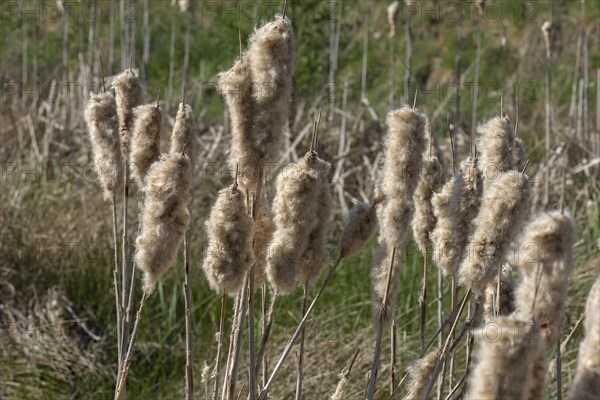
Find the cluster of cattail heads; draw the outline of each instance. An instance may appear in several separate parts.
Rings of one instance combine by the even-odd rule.
[[[431,201],[434,215],[436,219],[436,224],[430,235],[434,247],[433,258],[439,268],[441,268],[444,274],[454,276],[457,271],[457,262],[459,253],[456,243],[457,221],[455,217],[456,215],[457,204],[459,200],[460,189],[463,185],[463,179],[462,175],[457,175],[447,182],[442,188],[440,192],[434,194]]]
[[[231,69],[219,75],[219,90],[224,96],[231,116],[232,134],[232,147],[229,162],[232,171],[239,167],[240,175],[240,185],[252,192],[256,192],[257,186],[261,180],[263,172],[269,163],[275,162],[282,138],[287,128],[292,81],[295,71],[295,38],[291,20],[281,16],[276,16],[275,20],[267,23],[255,30],[249,39],[249,47]]]
[[[92,94],[85,111],[85,117],[88,127],[94,160],[103,189],[105,199],[113,198],[122,181],[122,162],[121,153],[119,145],[119,138],[118,125],[115,100],[111,93],[106,92],[98,94]]]
[[[148,293],[152,293],[158,280],[170,267],[175,261],[178,249],[188,228],[190,216],[187,207],[191,178],[189,158],[183,154],[163,154],[158,161],[152,164],[146,178],[146,196],[141,218],[142,222],[142,230],[136,241],[137,247],[135,257],[137,266],[143,273],[144,290]]]
[[[498,178],[499,174],[506,172],[512,169],[514,164],[514,155],[515,151],[514,144],[514,133],[511,126],[511,123],[508,117],[497,117],[489,120],[483,125],[478,128],[481,134],[478,144],[478,148],[481,154],[481,169],[483,173],[483,178],[486,185]]]
[[[133,123],[133,109],[141,103],[142,91],[139,80],[132,70],[126,70],[115,77],[112,84],[116,94],[117,113],[119,121],[119,128],[121,143],[121,149],[123,156],[128,159],[130,151],[131,130]]]
[[[436,224],[436,217],[433,210],[432,201],[432,197],[435,192],[439,191],[443,183],[442,176],[442,167],[437,157],[433,157],[425,156],[423,162],[423,166],[420,179],[414,195],[415,213],[412,223],[413,235],[420,252],[425,253],[426,249],[430,242],[430,235]]]
[[[130,156],[131,170],[132,175],[138,184],[140,188],[144,188],[146,176],[151,166],[159,157],[159,145],[161,118],[162,118],[160,109],[157,104],[149,104],[136,107],[134,110],[134,117],[133,130],[131,142],[131,152]]]
[[[275,229],[270,247],[269,261],[267,269],[268,278],[273,287],[279,292],[287,292],[294,288],[297,277],[303,282],[312,282],[318,275],[327,258],[325,247],[327,221],[331,210],[329,187],[326,178],[329,170],[330,164],[321,159],[314,152],[309,151],[301,160],[286,167],[276,179],[276,193],[273,205]]]
[[[208,240],[208,246],[202,268],[212,288],[218,291],[236,295],[243,286],[244,279],[254,261],[253,247],[254,233],[254,223],[246,208],[246,197],[235,182],[234,184],[221,190],[207,220],[206,225]]]
[[[517,172],[508,172],[500,175],[485,189],[480,209],[477,218],[477,225],[470,239],[467,251],[464,255],[458,274],[461,285],[469,287],[477,294],[481,294],[496,275],[504,260],[505,255],[511,242],[517,235],[527,214],[529,206],[529,179],[525,174]]]

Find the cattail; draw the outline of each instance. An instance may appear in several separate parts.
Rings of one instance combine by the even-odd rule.
[[[419,181],[425,144],[424,128],[426,120],[424,115],[406,105],[404,108],[389,112],[387,119],[388,132],[384,142],[384,162],[382,172],[382,185],[381,189],[385,199],[384,203],[378,206],[377,214],[381,229],[380,240],[382,253],[376,258],[371,275],[374,281],[374,319],[376,324],[384,317],[382,323],[387,324],[392,318],[398,286],[402,255],[406,242],[407,234],[413,210],[413,196]],[[378,316],[388,283],[388,273],[394,247],[399,255],[394,258],[391,273],[391,283],[385,307],[387,311],[385,316]]]
[[[306,250],[301,258],[298,271],[300,281],[308,283],[310,285],[316,281],[322,271],[329,262],[329,257],[327,249],[327,234],[331,217],[332,203],[331,192],[327,182],[319,181],[319,192],[316,207],[317,225],[310,233],[308,237],[308,245]],[[322,174],[326,174],[326,170],[322,170]]]
[[[404,247],[413,207],[413,196],[419,181],[422,164],[422,157],[425,146],[424,128],[425,124],[425,116],[412,108],[406,106],[400,109],[390,112],[387,117],[388,133],[384,141],[383,190],[386,200],[378,216],[381,224],[381,235],[388,245],[400,249]]]
[[[554,348],[557,341],[564,312],[564,308],[569,276],[573,269],[572,250],[576,235],[573,222],[569,216],[561,212],[555,211],[537,215],[526,226],[520,240],[520,248],[529,254],[518,261],[523,273],[523,278],[516,291],[516,313],[520,318],[533,320],[539,325],[542,342],[540,347],[534,358],[534,362],[531,372],[533,384],[529,395],[530,399],[543,398],[546,382],[546,354],[549,350]],[[531,253],[532,248],[535,252]]]
[[[353,256],[359,253],[370,239],[372,238],[377,226],[377,221],[374,206],[359,202],[351,209],[348,221],[341,234],[340,241],[341,256],[345,258]]]
[[[176,117],[170,141],[170,153],[180,153],[185,151],[186,154],[193,154],[192,147],[192,134],[193,118],[194,118],[192,109],[188,104],[180,103]]]
[[[483,180],[477,157],[470,156],[461,162],[459,171],[462,178],[462,185],[458,186],[456,213],[456,224],[455,241],[457,261],[459,264],[465,253],[469,239],[475,228],[474,223],[481,205],[483,190]]]
[[[387,16],[388,22],[390,29],[389,35],[387,35],[391,38],[395,36],[396,27],[396,23],[399,11],[400,5],[399,1],[395,1],[387,6]]]
[[[476,355],[475,365],[472,374],[469,378],[469,388],[465,399],[474,400],[527,399],[527,395],[532,384],[529,372],[532,365],[533,357],[537,350],[539,339],[537,326],[529,320],[521,320],[513,316],[503,316],[495,319],[492,324],[474,332],[474,336],[479,340],[480,346]]]
[[[514,138],[512,157],[513,159],[513,169],[519,171],[523,169],[527,160],[527,152],[521,139],[517,137]]]
[[[152,293],[158,280],[170,267],[175,261],[179,247],[189,224],[190,215],[187,206],[191,181],[190,164],[188,157],[182,154],[163,154],[158,161],[151,166],[147,176],[146,197],[142,214],[142,230],[136,241],[137,248],[135,258],[137,266],[143,273],[143,288],[148,294]]]
[[[124,158],[129,159],[130,147],[130,139],[134,116],[133,109],[141,103],[141,86],[139,80],[131,70],[126,70],[115,77],[112,84],[117,96],[116,97],[117,113],[119,121],[119,129],[121,144],[121,151]]]
[[[339,376],[339,380],[335,391],[332,396],[331,394],[330,400],[345,400],[348,396],[348,391],[349,379],[346,373],[341,373]]]
[[[181,12],[187,12],[190,10],[191,2],[190,0],[178,0],[178,4]]]
[[[249,46],[247,54],[252,84],[252,98],[256,107],[253,115],[252,138],[251,143],[258,157],[253,164],[243,165],[245,175],[251,174],[257,176],[270,164],[276,162],[280,145],[286,131],[289,117],[292,83],[295,72],[295,37],[291,21],[287,18],[277,15],[274,21],[269,22],[255,30],[249,40]],[[253,179],[248,190],[253,191],[258,180]]]
[[[543,34],[546,47],[546,50],[547,58],[550,58],[551,52],[551,33],[553,26],[551,21],[544,21],[544,22],[541,27],[541,30]]]
[[[600,276],[593,286],[587,298],[585,312],[586,313],[584,325],[585,329],[585,336],[580,345],[578,354],[577,367],[574,380],[569,392],[568,400],[592,400],[600,398]]]
[[[253,177],[247,174],[248,169],[259,164],[261,157],[260,149],[256,148],[252,135],[253,116],[255,107],[252,97],[252,85],[250,68],[247,55],[238,60],[228,71],[223,72],[218,75],[218,89],[224,97],[231,119],[232,138],[230,155],[228,159],[229,167],[232,172],[239,168],[238,180],[243,187],[249,186],[247,184]]]
[[[410,380],[408,391],[403,400],[422,400],[425,395],[430,378],[440,358],[441,353],[441,349],[437,348],[426,355],[422,358],[416,361],[406,368]]]
[[[266,197],[266,192],[263,191],[260,199],[257,200],[256,207],[255,229],[254,244],[254,256],[255,260],[254,279],[254,286],[257,287],[262,285],[266,280],[266,272],[265,268],[267,261],[268,248],[273,236],[275,229],[272,212]]]
[[[457,175],[445,184],[440,192],[433,195],[432,200],[432,206],[434,215],[436,219],[436,224],[431,233],[431,240],[433,244],[433,258],[438,266],[447,275],[455,276],[457,271],[457,250],[455,237],[457,228],[456,213],[458,200],[458,196],[464,183],[462,175]]]
[[[276,180],[276,195],[273,202],[274,220],[276,227],[271,244],[267,270],[268,279],[275,289],[280,292],[287,292],[293,289],[298,272],[300,258],[307,250],[309,243],[309,235],[317,226],[320,222],[317,215],[317,209],[321,186],[318,180],[330,169],[330,164],[318,158],[314,152],[308,152],[302,159],[282,170]]]
[[[425,253],[427,247],[430,242],[430,235],[436,224],[436,219],[431,201],[434,193],[439,191],[442,185],[441,165],[436,157],[429,157],[424,159],[423,166],[419,182],[414,194],[415,214],[412,223],[412,229],[416,244],[421,252]]]
[[[206,223],[208,245],[205,258],[202,266],[210,286],[217,291],[232,294],[237,294],[243,286],[243,282],[254,261],[252,245],[254,238],[254,222],[251,217],[246,211],[246,197],[235,183],[219,191],[217,199],[211,210],[209,217]]]
[[[464,257],[458,272],[461,285],[469,286],[476,294],[481,294],[485,288],[493,279],[500,267],[509,245],[520,229],[529,207],[529,179],[524,173],[510,172],[501,174],[498,179],[490,183],[484,194],[477,218],[477,225],[473,234],[470,239],[467,252]]]
[[[103,188],[105,198],[108,199],[112,198],[119,187],[122,179],[121,169],[122,165],[121,153],[119,145],[119,135],[118,130],[115,98],[108,92],[97,94],[92,94],[85,111],[85,119],[87,123],[95,165]]]
[[[394,306],[399,285],[399,276],[401,265],[401,255],[396,251],[385,243],[380,241],[380,247],[375,254],[373,260],[373,265],[371,271],[371,276],[374,285],[374,289],[372,302],[373,318],[373,323],[377,330],[389,325],[394,318],[395,308]],[[386,299],[386,291],[388,287],[388,274],[390,274],[388,295]],[[384,305],[384,298],[386,301]]]
[[[161,120],[161,111],[156,105],[152,104],[137,106],[134,110],[134,120],[132,137],[131,142],[131,155],[130,157],[132,177],[136,180],[140,188],[144,189],[146,177],[151,166],[159,157],[159,135]]]
[[[567,214],[557,211],[538,214],[527,224],[520,240],[520,248],[528,254],[519,261],[519,265],[523,271],[523,279],[516,292],[517,312],[523,317],[529,316],[534,318],[540,326],[542,336],[547,350],[554,348],[559,331],[560,323],[564,313],[564,303],[567,293],[568,279],[573,269],[573,260],[572,247],[575,241],[576,235],[573,221]]]
[[[481,135],[478,144],[478,148],[481,154],[481,167],[483,174],[484,184],[488,185],[500,176],[498,175],[513,169],[513,150],[514,134],[508,117],[497,117],[489,120],[483,125],[477,128]]]
[[[498,316],[509,315],[514,311],[514,281],[512,277],[512,269],[510,264],[504,264],[500,271],[500,282],[498,285],[498,276],[488,285],[485,291],[485,299],[483,307],[483,312],[484,320],[486,323],[492,320],[497,313]],[[501,292],[497,293],[499,288]]]

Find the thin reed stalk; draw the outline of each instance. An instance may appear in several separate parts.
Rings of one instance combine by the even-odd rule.
[[[241,295],[239,299],[239,308],[237,316],[236,328],[231,357],[231,369],[228,375],[228,379],[226,388],[227,400],[232,400],[234,399],[237,380],[237,376],[239,365],[239,361],[241,350],[241,342],[243,335],[243,327],[246,314],[246,307],[248,291],[246,289],[251,275],[246,274],[245,282],[241,290]]]
[[[263,331],[255,366],[257,376],[261,370],[261,366],[262,364],[263,379],[264,380],[263,385],[264,387],[266,384],[266,366],[267,368],[266,352],[267,344],[273,320],[273,315],[277,298],[274,294],[271,299],[269,307],[267,312],[265,316],[263,316]],[[262,285],[266,289],[266,285]]]
[[[422,281],[421,292],[419,300],[420,306],[420,351],[419,356],[423,357],[425,353],[425,327],[426,319],[427,297],[427,249],[425,249],[423,255],[424,258],[423,263],[423,276]]]
[[[256,374],[254,366],[255,364],[255,338],[254,331],[255,327],[254,308],[254,266],[252,266],[249,273],[249,277],[247,286],[248,296],[248,322],[249,344],[249,362],[248,366],[249,372],[249,400],[255,400],[256,396]]]
[[[217,400],[219,391],[220,375],[220,368],[221,356],[223,340],[223,336],[225,324],[226,304],[227,297],[226,293],[222,293],[221,298],[220,318],[219,327],[219,331],[217,335],[217,351],[215,360],[214,375],[214,379],[213,394],[212,399]]]
[[[183,245],[184,261],[184,282],[183,286],[185,310],[185,322],[186,344],[186,400],[192,400],[194,396],[194,385],[193,376],[194,372],[193,365],[192,344],[193,338],[192,338],[191,303],[192,299],[189,276],[189,230],[185,233]]]
[[[148,291],[144,291],[141,299],[139,305],[128,346],[126,354],[124,359],[122,372],[118,382],[117,389],[115,395],[115,399],[120,399],[124,392],[127,379],[131,363],[133,352],[139,329],[140,322],[144,306],[148,295]]]
[[[302,327],[300,334],[299,351],[297,367],[297,373],[296,388],[295,399],[300,400],[302,396],[303,370],[304,351],[305,343],[305,327]],[[302,310],[302,318],[306,313],[308,294],[308,281],[305,281],[303,285]]]
[[[284,349],[268,380],[259,395],[258,400],[264,400],[277,374],[283,363],[289,354],[293,345],[298,337],[307,320],[323,292],[330,282],[334,274],[341,262],[343,256],[339,256],[333,265],[307,310],[304,316],[298,325],[292,337]]]
[[[386,288],[380,307],[379,318],[380,322],[377,326],[376,340],[372,366],[371,367],[369,383],[366,398],[368,400],[372,400],[375,392],[375,387],[379,365],[379,361],[381,349],[383,330],[384,325],[383,322],[387,317],[387,303],[391,285],[392,277],[392,269],[393,271],[396,249],[394,246],[392,253],[387,276],[387,283]]]

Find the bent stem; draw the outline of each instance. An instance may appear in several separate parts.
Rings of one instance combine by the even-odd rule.
[[[292,337],[284,349],[267,382],[259,395],[258,400],[264,400],[277,374],[283,363],[289,354],[294,343],[298,337],[307,320],[324,290],[330,282],[336,270],[340,264],[343,257],[340,255],[330,270],[317,293],[313,299],[304,316],[298,325]]]
[[[135,321],[131,335],[126,355],[124,361],[123,366],[123,370],[118,382],[117,389],[115,395],[115,399],[119,399],[124,392],[129,370],[131,364],[131,360],[136,340],[142,314],[146,299],[147,299],[148,293],[144,291],[140,302]]]

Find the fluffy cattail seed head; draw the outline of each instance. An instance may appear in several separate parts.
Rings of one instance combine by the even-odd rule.
[[[508,264],[504,264],[501,269],[499,274],[487,287],[485,291],[485,298],[483,308],[484,321],[487,323],[491,321],[496,315],[501,316],[511,314],[514,310],[514,281],[512,277],[512,267]],[[500,284],[498,284],[498,276],[500,279]],[[498,293],[498,288],[500,289],[500,293]]]
[[[395,1],[387,6],[387,16],[388,22],[390,29],[390,31],[388,35],[390,38],[395,36],[396,28],[396,23],[399,11],[400,5],[399,1]]]
[[[180,102],[170,141],[170,153],[179,153],[184,152],[189,155],[193,153],[192,148],[193,144],[192,141],[193,113],[192,108],[188,105]]]
[[[591,400],[600,398],[600,276],[591,289],[586,302],[584,328],[585,326],[585,336],[580,345],[577,362],[577,367],[574,380],[569,392],[568,400]]]
[[[523,170],[524,167],[527,160],[527,152],[523,142],[520,138],[516,137],[514,138],[513,155],[512,153],[513,159],[513,169],[519,171]]]
[[[142,230],[136,241],[136,251],[135,258],[137,266],[143,273],[143,288],[148,293],[152,293],[157,282],[175,261],[179,247],[189,224],[190,215],[187,206],[189,200],[190,180],[190,163],[187,156],[180,154],[163,154],[158,161],[152,164],[146,179],[146,196],[142,213]]]
[[[573,269],[573,262],[572,247],[575,241],[576,233],[573,221],[567,214],[556,211],[536,215],[527,225],[519,241],[521,250],[525,251],[525,256],[518,260],[523,272],[523,278],[516,292],[517,311],[523,318],[527,317],[535,319],[539,324],[546,351],[554,347],[563,316],[569,277]]]
[[[330,164],[318,158],[315,153],[309,152],[298,162],[290,165],[281,171],[276,180],[276,193],[273,203],[275,230],[271,244],[267,272],[269,281],[278,292],[288,292],[294,288],[301,256],[305,254],[309,244],[309,236],[320,222],[317,215],[318,200],[321,193],[321,183],[330,168]]]
[[[498,178],[499,174],[506,172],[512,169],[514,164],[513,158],[514,140],[514,134],[508,117],[497,117],[489,120],[483,125],[478,128],[481,135],[478,142],[478,149],[480,152],[480,164],[483,174],[484,184],[486,185]]]
[[[377,221],[374,206],[359,202],[350,210],[349,219],[342,232],[340,240],[341,256],[345,258],[353,256],[359,253],[374,234],[377,226]]]
[[[131,155],[130,157],[132,177],[136,180],[140,188],[144,189],[146,177],[151,165],[159,158],[159,136],[161,121],[161,110],[153,104],[137,106],[134,110],[134,118],[133,131],[131,143]]]
[[[539,344],[539,337],[536,325],[529,320],[521,320],[513,316],[502,316],[493,320],[493,324],[474,332],[474,335],[479,342],[479,346],[472,375],[469,379],[469,387],[466,399],[470,400],[493,399],[527,399],[532,383],[530,376],[530,369]],[[495,340],[489,340],[492,334]]]
[[[431,239],[433,246],[433,259],[438,267],[447,275],[456,276],[458,265],[456,238],[457,224],[456,216],[457,205],[463,184],[463,175],[457,175],[445,184],[440,192],[433,195],[432,200],[432,207],[434,215],[436,219],[436,224],[431,233]]]
[[[477,294],[481,294],[485,288],[493,279],[502,263],[509,245],[519,231],[529,207],[529,179],[524,173],[510,172],[502,174],[485,189],[484,195],[477,219],[477,225],[469,243],[468,251],[464,257],[458,272],[460,284],[470,287]]]
[[[414,194],[415,214],[412,223],[413,234],[417,245],[421,252],[425,253],[427,247],[430,242],[430,235],[436,224],[436,219],[431,201],[434,193],[439,191],[442,185],[442,170],[441,165],[436,157],[426,157],[423,162],[423,167],[418,185]]]
[[[254,262],[254,256],[252,247],[254,239],[254,222],[251,217],[246,211],[246,197],[235,183],[221,190],[206,222],[208,245],[206,255],[202,267],[209,283],[213,289],[233,295],[238,293],[242,288],[244,279]]]
[[[88,128],[95,165],[103,188],[104,196],[107,199],[111,199],[120,186],[122,178],[122,164],[121,153],[119,145],[119,136],[116,111],[116,105],[114,97],[108,92],[97,94],[92,94],[85,111],[85,118]]]
[[[141,103],[141,86],[139,80],[132,71],[127,70],[115,76],[112,85],[116,93],[116,97],[117,113],[119,121],[119,128],[121,143],[121,151],[125,159],[129,160],[130,146],[130,139],[133,122],[133,109]]]
[[[422,400],[426,392],[429,381],[440,358],[441,352],[441,348],[436,348],[422,358],[417,360],[407,367],[407,372],[410,380],[409,384],[409,388],[404,400]]]
[[[459,171],[463,183],[457,187],[456,222],[455,243],[457,262],[460,263],[467,249],[468,241],[474,229],[474,222],[480,208],[483,191],[483,180],[477,157],[470,156],[461,162]]]
[[[257,287],[262,285],[267,280],[266,273],[267,255],[269,247],[269,243],[271,242],[275,229],[275,225],[273,219],[273,215],[266,197],[266,193],[263,191],[261,198],[257,200],[256,207],[254,250],[255,265],[254,272],[254,286]]]

